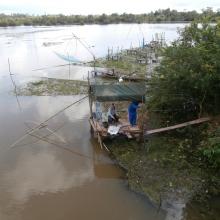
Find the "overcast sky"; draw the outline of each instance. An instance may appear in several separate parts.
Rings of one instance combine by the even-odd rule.
[[[164,9],[168,8],[175,9],[179,11],[188,10],[195,10],[200,11],[205,8],[211,7],[215,10],[220,9],[220,0],[107,0],[44,0],[0,0],[0,13],[8,13],[6,14],[15,13],[42,14],[56,14],[60,13],[65,14],[100,14],[104,13],[108,14],[116,12],[117,13],[145,13],[159,9]]]

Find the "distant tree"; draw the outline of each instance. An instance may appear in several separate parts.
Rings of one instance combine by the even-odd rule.
[[[145,14],[141,14],[137,15],[124,13],[120,15],[116,13],[109,15],[104,14],[100,15],[90,15],[86,16],[78,15],[74,15],[66,16],[61,14],[55,15],[51,15],[33,16],[25,14],[16,14],[8,15],[0,14],[0,26],[4,26],[27,25],[68,25],[75,24],[79,25],[86,24],[99,24],[122,23],[135,23],[158,22],[181,22],[185,21],[187,22],[191,21],[200,17],[202,15],[195,11],[183,12],[179,12],[175,10],[171,10],[169,9],[159,10]],[[208,8],[203,10],[202,14],[206,16],[212,17],[212,21],[216,21],[219,15],[219,11],[215,13],[211,8]]]

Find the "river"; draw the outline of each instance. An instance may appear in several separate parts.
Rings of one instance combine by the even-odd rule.
[[[156,33],[165,33],[165,39],[168,43],[177,38],[177,29],[185,27],[185,24],[120,24],[116,25],[94,25],[74,26],[40,27],[16,27],[0,28],[0,55],[1,59],[0,76],[8,74],[8,58],[11,65],[11,71],[17,75],[28,77],[36,77],[43,76],[47,77],[64,78],[69,77],[69,66],[58,66],[69,63],[64,59],[75,60],[84,62],[93,60],[93,54],[97,58],[103,57],[107,54],[108,48],[116,52],[122,49],[139,46],[143,44],[143,38],[145,43],[150,41],[154,37]],[[77,79],[83,79],[87,75],[88,67],[71,66],[70,73],[70,78]],[[78,37],[82,43],[77,40]]]
[[[120,24],[118,25],[95,25],[73,26],[41,27],[20,27],[0,28],[0,54],[1,58],[0,75],[0,141],[0,219],[5,220],[73,219],[82,220],[88,219],[93,220],[160,220],[167,219],[166,212],[158,209],[148,199],[129,190],[124,173],[109,156],[105,151],[101,149],[90,134],[90,127],[88,122],[89,114],[89,107],[87,99],[73,106],[50,120],[42,127],[29,135],[25,135],[28,129],[32,128],[66,106],[81,98],[83,96],[34,96],[28,97],[22,96],[16,97],[12,94],[13,86],[9,73],[9,67],[16,85],[20,85],[34,79],[41,77],[85,79],[90,68],[82,66],[61,66],[69,63],[63,59],[67,56],[85,62],[93,59],[93,54],[97,57],[105,56],[109,47],[115,51],[140,45],[144,38],[146,42],[151,40],[155,33],[165,32],[167,43],[177,38],[177,27],[183,28],[186,24]],[[73,34],[79,38],[86,45],[87,49],[74,38]]]

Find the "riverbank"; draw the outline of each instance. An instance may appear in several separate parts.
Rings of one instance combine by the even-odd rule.
[[[220,192],[220,177],[218,172],[211,167],[206,167],[204,159],[200,151],[200,143],[206,139],[206,125],[199,126],[172,132],[168,134],[158,135],[148,137],[145,144],[134,141],[118,141],[114,140],[106,144],[110,150],[113,156],[118,162],[127,172],[129,187],[133,190],[143,194],[150,198],[152,202],[158,206],[158,209],[163,208],[168,212],[169,219],[192,219],[188,211],[189,205],[195,202],[201,206],[200,210],[196,215],[194,214],[193,219],[217,219],[215,214],[216,210],[209,203],[209,199],[213,196],[219,196]]]

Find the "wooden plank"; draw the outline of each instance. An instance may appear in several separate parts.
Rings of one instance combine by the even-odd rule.
[[[145,136],[146,135],[157,133],[168,131],[184,127],[191,125],[197,124],[209,121],[210,120],[212,120],[208,117],[204,118],[202,118],[191,121],[190,121],[183,123],[172,126],[156,129],[150,130],[145,132]]]
[[[129,132],[125,132],[125,135],[129,138],[127,139],[132,139],[133,138],[131,134]]]
[[[127,132],[131,134],[131,135],[134,134],[139,134],[143,132],[140,130],[134,130],[126,129],[121,130],[124,132]]]

